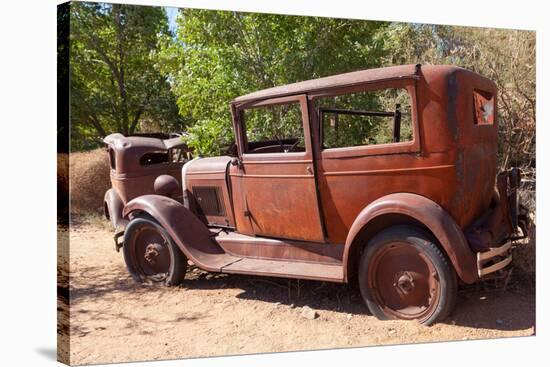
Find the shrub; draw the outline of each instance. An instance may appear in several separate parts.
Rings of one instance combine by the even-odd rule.
[[[87,152],[77,152],[71,153],[69,157],[70,167],[70,196],[71,212],[80,214],[93,213],[100,213],[103,209],[103,201],[105,193],[110,187],[110,171],[107,154],[102,148]]]

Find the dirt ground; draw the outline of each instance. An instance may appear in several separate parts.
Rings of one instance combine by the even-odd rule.
[[[59,335],[62,342],[70,331],[70,349],[65,351],[70,357],[70,364],[93,364],[123,361],[153,360],[208,356],[366,346],[393,344],[492,338],[535,335],[535,295],[533,282],[511,280],[505,290],[486,283],[461,288],[455,312],[446,320],[431,327],[424,327],[414,322],[380,321],[367,314],[356,285],[341,285],[321,282],[207,273],[191,266],[182,287],[147,286],[136,284],[127,273],[121,253],[116,253],[113,248],[112,233],[108,227],[95,223],[74,225],[69,234],[65,231],[60,236],[70,237],[70,324],[61,328]],[[309,306],[320,315],[313,320],[300,317],[304,306]],[[66,288],[61,284],[60,294],[67,296]],[[66,308],[61,301],[61,310]]]

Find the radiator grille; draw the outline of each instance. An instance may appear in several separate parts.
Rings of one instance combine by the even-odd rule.
[[[195,199],[198,205],[202,211],[204,215],[209,216],[225,216],[225,209],[223,203],[220,196],[219,187],[213,186],[194,186],[192,190]]]

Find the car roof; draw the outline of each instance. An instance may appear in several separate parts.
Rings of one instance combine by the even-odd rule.
[[[119,133],[115,133],[107,136],[103,139],[104,143],[114,147],[115,149],[119,150],[133,148],[151,150],[166,150],[178,147],[186,147],[186,144],[178,137],[163,139],[157,137],[147,136],[125,136]]]
[[[405,78],[415,76],[416,66],[415,64],[394,66],[356,71],[289,84],[266,89],[258,91],[238,97],[231,102],[235,104],[268,98],[299,94],[351,85],[359,84],[371,81]]]

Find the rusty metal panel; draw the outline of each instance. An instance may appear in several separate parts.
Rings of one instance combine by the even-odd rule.
[[[294,262],[286,261],[244,258],[244,259],[232,263],[222,268],[223,273],[245,274],[271,276],[287,278],[316,280],[340,283],[344,283],[343,271],[341,265],[317,264],[302,262]]]
[[[342,260],[344,244],[333,244],[309,242],[287,240],[244,235],[239,233],[231,232],[221,232],[214,238],[226,252],[235,256],[240,256],[249,258],[270,259],[276,259],[326,264],[342,264]]]
[[[182,178],[185,182],[186,195],[189,200],[190,209],[197,215],[207,224],[231,228],[235,228],[235,220],[233,214],[228,173],[228,168],[231,158],[226,156],[218,157],[202,158],[194,160],[185,166],[185,177]],[[205,197],[205,202],[201,203],[197,197],[195,190],[201,191],[206,187],[214,188],[216,192],[216,200],[211,196]],[[203,204],[207,206],[205,212]],[[217,200],[217,202],[212,201]]]
[[[344,162],[340,160],[323,161],[320,165],[320,175],[319,179],[321,196],[329,241],[335,243],[344,242],[353,223],[363,208],[379,198],[393,193],[404,192],[411,192],[430,198],[446,207],[452,200],[454,193],[453,189],[455,182],[453,178],[455,167],[447,163],[445,155],[438,154],[423,162],[425,165],[419,165],[419,159],[413,155],[401,155],[378,157],[359,157],[355,159],[349,159]],[[369,167],[370,169],[358,169],[358,166]],[[441,177],[446,177],[445,182]]]
[[[241,160],[235,169],[231,170],[231,179],[237,229],[241,233],[307,241],[324,242],[324,235],[319,208],[313,160],[307,101],[304,95],[263,101],[258,105],[265,105],[295,101],[300,103],[304,133],[305,147],[305,152],[273,153],[245,153],[246,149],[240,147]],[[242,143],[247,144],[245,136]]]
[[[317,198],[313,176],[307,173],[303,175],[283,173],[257,176],[251,173],[243,175],[247,209],[241,214],[249,219],[256,235],[322,242],[324,238],[321,227],[317,202]],[[305,163],[298,166],[305,172],[309,163]]]
[[[347,73],[316,79],[271,88],[255,92],[236,98],[233,103],[241,103],[263,99],[314,92],[341,87],[349,87],[358,84],[367,83],[372,81],[391,80],[397,80],[407,78],[415,78],[416,65],[410,65],[405,65],[363,70]]]
[[[176,138],[171,138],[166,134],[155,134],[160,137],[146,136],[125,136],[118,133],[107,135],[103,140],[106,145],[114,151],[116,166],[115,173],[119,175],[126,175],[131,176],[140,175],[149,168],[140,164],[140,158],[145,154],[152,152],[168,152],[169,149],[180,148],[189,154],[191,151],[184,142]]]
[[[164,165],[156,167],[151,166],[140,174],[131,175],[131,176],[122,173],[118,174],[111,171],[111,181],[112,187],[117,191],[124,204],[135,198],[142,195],[155,193],[154,188],[154,181],[159,175],[166,174],[175,178],[181,186],[181,170],[182,164],[175,164],[173,165]],[[181,194],[176,197],[179,201],[181,198]]]

